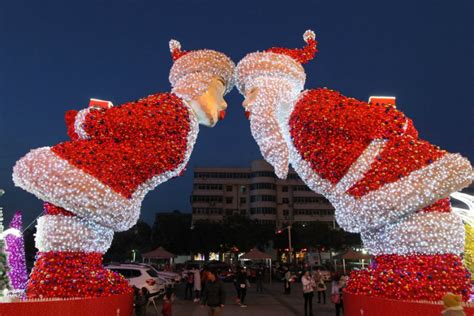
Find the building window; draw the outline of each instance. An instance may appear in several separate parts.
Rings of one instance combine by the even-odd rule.
[[[275,190],[276,187],[275,184],[271,183],[255,183],[250,185],[250,189],[251,191],[254,190],[262,189]]]
[[[226,187],[226,191],[228,192],[232,192],[233,188],[232,186],[228,185]]]
[[[223,187],[223,185],[221,184],[204,184],[198,183],[200,184],[194,184],[194,189],[199,190],[215,190],[222,191]]]
[[[295,185],[297,186],[293,186],[293,191],[311,191],[307,186],[303,185]]]
[[[299,174],[294,173],[290,173],[289,175],[288,173],[288,179],[297,180],[299,180],[300,179],[298,175]]]
[[[319,197],[314,197],[314,196],[312,197],[294,197],[293,200],[295,204],[306,204],[315,203],[322,204],[329,203],[329,202],[326,198],[318,196]]]
[[[288,192],[288,186],[282,186],[282,192]]]
[[[245,204],[246,202],[246,198],[245,197],[241,197],[240,200],[240,204]]]
[[[289,199],[287,198],[282,198],[282,203],[284,204],[288,204],[289,203]]]
[[[225,211],[227,216],[229,216],[233,214],[233,213],[232,209],[226,209],[226,211]]]
[[[245,216],[246,214],[246,210],[245,209],[241,209],[240,211],[240,215]]]
[[[276,177],[274,173],[275,172],[267,171],[256,171],[251,173],[251,177],[267,177],[274,178]]]
[[[240,186],[240,192],[242,193],[246,193],[246,186],[242,186],[244,185]]]
[[[226,204],[232,204],[233,200],[233,198],[231,197],[226,197]]]
[[[222,196],[206,195],[193,195],[192,198],[192,202],[217,202],[221,203],[223,201],[223,197]]]
[[[276,210],[275,208],[267,207],[259,207],[255,208],[251,208],[250,211],[251,214],[276,214]]]
[[[250,201],[253,202],[276,202],[276,197],[272,195],[253,195],[250,197]]]
[[[283,211],[283,215],[286,216],[290,215],[289,214],[289,210],[288,209],[284,209]]]

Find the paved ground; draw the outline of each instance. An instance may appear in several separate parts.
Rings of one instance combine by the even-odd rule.
[[[235,303],[236,294],[235,289],[231,283],[225,283],[227,298],[222,316],[304,316],[304,304],[301,287],[301,283],[292,284],[292,293],[289,295],[283,295],[283,283],[275,283],[271,286],[265,285],[264,293],[257,293],[254,285],[248,291],[246,300],[247,308],[243,308]],[[180,286],[176,289],[177,295],[177,299],[173,306],[173,316],[206,316],[208,311],[204,308],[201,308],[200,305],[188,300],[183,300],[184,288]],[[331,316],[335,315],[334,305],[327,301],[326,304],[317,304],[317,296],[313,301],[313,314],[316,316]],[[147,312],[147,316],[161,315],[161,301],[157,306],[160,313],[157,314],[153,306],[149,306]]]

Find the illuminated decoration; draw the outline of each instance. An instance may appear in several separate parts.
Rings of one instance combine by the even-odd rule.
[[[465,224],[466,237],[465,242],[465,246],[463,259],[464,265],[468,268],[471,273],[471,279],[474,272],[474,227],[469,224]]]
[[[303,88],[306,78],[304,70],[300,63],[308,61],[313,58],[317,51],[317,45],[314,32],[307,30],[303,37],[307,45],[302,49],[272,48],[264,52],[256,52],[248,54],[245,58],[240,61],[236,69],[236,86],[241,93],[255,95],[255,99],[246,108],[250,121],[252,135],[257,142],[263,157],[274,167],[276,175],[280,178],[285,178],[288,172],[289,154],[279,127],[277,119],[279,109],[278,105],[292,102]]]
[[[15,184],[45,201],[45,214],[38,219],[36,241],[39,253],[27,287],[27,297],[78,297],[101,296],[124,293],[131,290],[124,279],[104,269],[101,264],[101,257],[110,246],[114,231],[125,231],[137,223],[142,202],[146,194],[160,184],[183,173],[188,162],[196,140],[200,125],[208,123],[197,112],[201,106],[216,111],[223,108],[223,95],[233,88],[234,63],[224,54],[210,50],[199,50],[182,53],[178,41],[171,41],[170,46],[174,62],[169,78],[173,88],[172,93],[155,94],[135,101],[115,106],[109,101],[91,99],[88,108],[78,111],[73,110],[66,113],[65,119],[70,140],[51,147],[44,147],[33,150],[17,162],[12,173]],[[214,86],[216,80],[220,89]]]
[[[213,77],[217,77],[222,79],[226,88],[226,93],[230,92],[234,85],[234,71],[235,65],[233,61],[224,54],[213,50],[206,49],[194,51],[182,51],[180,42],[172,39],[169,44],[174,63],[169,75],[169,80],[173,87],[172,92],[178,96],[186,100],[193,100],[205,93]]]
[[[10,279],[9,278],[8,274],[10,269],[7,262],[7,255],[5,251],[5,244],[3,238],[0,238],[0,297],[2,297],[7,291],[11,289]],[[4,226],[3,225],[3,210],[0,206],[0,233],[3,233]]]
[[[390,254],[392,255],[381,255],[376,257],[371,267],[367,269],[351,273],[346,289],[350,293],[377,296],[395,299],[418,300],[440,300],[447,292],[460,293],[466,301],[470,295],[470,274],[462,264],[460,256],[452,254],[436,255],[426,255],[422,254],[404,255]]]
[[[26,265],[25,254],[24,241],[22,233],[21,235],[22,225],[22,219],[21,212],[16,212],[13,217],[10,223],[9,227],[19,233],[17,234],[10,234],[5,237],[7,254],[8,260],[8,264],[10,268],[8,274],[13,289],[18,290],[23,290],[26,288],[26,284],[28,277]]]
[[[287,51],[297,56],[302,50],[272,49],[266,52],[250,53],[239,62],[236,69],[236,85],[245,97],[244,106],[250,120],[250,127],[264,158],[275,167],[276,176],[285,178],[289,162],[310,189],[325,196],[335,206],[337,223],[347,231],[361,233],[365,246],[370,253],[376,255],[374,267],[349,279],[348,292],[396,298],[440,300],[442,293],[442,284],[458,284],[448,289],[467,298],[471,292],[468,282],[469,274],[461,262],[465,233],[462,221],[457,212],[453,212],[449,199],[450,194],[470,185],[474,173],[469,161],[458,154],[451,154],[419,138],[412,121],[395,107],[395,97],[372,97],[368,103],[351,98],[326,88],[303,91],[305,73],[300,63],[309,61],[317,50],[301,59],[288,57]],[[425,283],[413,275],[430,271]],[[314,38],[314,32],[306,31],[303,39]],[[396,278],[386,277],[391,273],[399,274]]]

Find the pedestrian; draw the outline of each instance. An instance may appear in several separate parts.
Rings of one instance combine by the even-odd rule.
[[[194,289],[195,297],[194,302],[196,303],[200,301],[201,285],[201,275],[199,269],[193,269],[194,273]]]
[[[225,293],[222,282],[217,278],[214,271],[208,271],[207,275],[208,281],[207,281],[201,296],[201,303],[203,307],[206,306],[208,307],[208,316],[219,316],[221,313],[224,306],[225,300]]]
[[[167,291],[164,296],[163,299],[162,315],[165,316],[172,316],[172,304],[174,300],[172,291]]]
[[[291,292],[291,273],[288,268],[289,267],[285,267],[284,282],[284,294],[289,295]]]
[[[236,283],[238,288],[239,302],[241,307],[247,307],[247,305],[245,305],[245,299],[247,291],[248,286],[249,288],[249,283],[246,271],[242,268],[239,268],[236,277]]]
[[[309,271],[305,271],[302,276],[301,281],[303,289],[304,305],[305,316],[313,316],[312,303],[314,294],[314,290],[316,286],[316,285]]]
[[[322,298],[323,304],[326,304],[326,293],[327,287],[324,281],[324,279],[320,272],[319,274],[318,271],[319,273],[319,269],[315,274],[314,279],[315,281],[318,298],[318,304],[322,303],[321,302],[321,296]]]
[[[331,292],[331,300],[335,305],[336,312],[336,316],[340,316],[340,310],[344,311],[342,291],[345,286],[345,282],[343,278],[339,275],[335,274],[333,278]]]
[[[187,276],[185,282],[186,282],[185,289],[185,299],[192,299],[193,295],[194,281],[194,273],[191,271],[187,273]]]
[[[134,298],[135,312],[136,316],[145,316],[146,314],[146,306],[148,302],[149,294],[148,290],[144,287],[135,291],[136,294]]]
[[[463,310],[462,303],[462,296],[451,293],[448,293],[444,295],[442,299],[444,304],[444,308],[445,308],[442,312],[442,316],[464,316],[466,315]]]
[[[256,271],[256,291],[262,293],[263,293],[263,287],[264,271],[265,273],[263,266],[261,265],[260,264]]]

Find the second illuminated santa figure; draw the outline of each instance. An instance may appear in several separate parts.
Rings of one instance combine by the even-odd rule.
[[[248,54],[236,67],[236,85],[245,98],[244,105],[249,117],[252,134],[257,142],[265,159],[274,166],[276,174],[285,179],[290,162],[301,178],[312,190],[326,196],[336,209],[336,220],[342,228],[351,232],[360,232],[365,246],[371,254],[376,255],[373,267],[351,277],[347,291],[397,298],[439,300],[445,292],[457,292],[467,298],[470,292],[470,277],[461,260],[464,242],[464,229],[462,221],[451,209],[449,194],[471,184],[473,172],[469,161],[458,154],[451,154],[419,138],[413,122],[391,104],[372,104],[356,100],[329,89],[303,90],[306,76],[302,64],[312,59],[317,51],[315,36],[311,30],[303,34],[307,45],[301,49],[272,48],[266,51]]]

